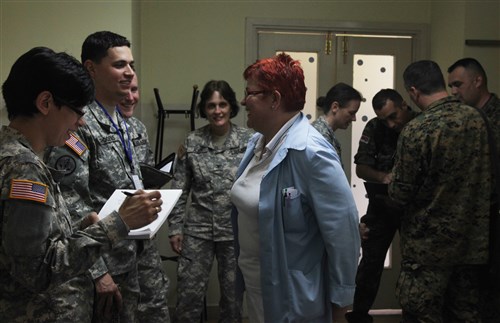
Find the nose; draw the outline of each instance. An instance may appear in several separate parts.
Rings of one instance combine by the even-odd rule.
[[[244,106],[246,106],[246,97],[245,97],[241,100],[240,104]]]
[[[452,86],[450,89],[450,91],[452,95],[456,95],[458,93],[457,88],[457,87]]]
[[[125,70],[125,74],[128,76],[133,77],[135,74],[135,72],[133,68],[130,64],[127,64],[127,68]]]

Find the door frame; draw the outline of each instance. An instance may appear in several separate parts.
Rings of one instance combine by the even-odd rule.
[[[253,63],[258,59],[258,33],[262,31],[304,32],[325,32],[355,34],[378,35],[391,35],[412,36],[412,41],[413,57],[417,60],[430,58],[430,28],[428,24],[403,23],[384,23],[362,22],[344,22],[324,20],[279,19],[273,18],[260,18],[246,17],[245,44],[245,67]]]

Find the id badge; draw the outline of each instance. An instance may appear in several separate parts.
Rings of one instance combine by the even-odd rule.
[[[144,189],[144,186],[142,181],[139,176],[134,174],[132,177],[133,183],[136,190],[140,189]]]

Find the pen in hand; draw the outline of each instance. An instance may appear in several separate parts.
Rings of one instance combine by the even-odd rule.
[[[129,197],[131,197],[137,194],[125,191],[122,191],[122,193]]]

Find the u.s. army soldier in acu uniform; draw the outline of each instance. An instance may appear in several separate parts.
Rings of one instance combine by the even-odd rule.
[[[177,303],[174,322],[195,322],[199,321],[213,260],[217,257],[218,269],[218,276],[221,294],[220,303],[220,322],[241,322],[241,295],[235,295],[235,279],[236,261],[233,242],[233,234],[230,216],[231,209],[230,190],[238,167],[252,132],[229,122],[231,118],[237,115],[239,108],[234,92],[226,81],[210,81],[205,86],[200,96],[198,107],[201,116],[206,118],[209,124],[189,134],[179,152],[172,188],[182,188],[183,192],[169,219],[169,231],[170,241],[173,251],[180,254],[177,273]],[[191,193],[191,205],[186,204]]]
[[[146,246],[140,250],[137,256],[138,276],[140,291],[140,298],[138,306],[138,311],[136,316],[137,322],[167,322],[169,317],[168,304],[167,304],[169,281],[162,268],[161,258],[156,247],[149,245],[155,242],[147,240],[143,242]],[[129,130],[138,161],[154,167],[154,158],[149,141],[146,126],[140,120],[133,116],[134,111],[140,98],[137,76],[136,74],[132,81],[130,90],[126,97],[120,102],[119,107],[121,113],[129,125]]]
[[[76,308],[84,307],[88,301],[85,297],[93,295],[93,282],[86,276],[87,271],[101,255],[127,236],[129,228],[138,228],[152,221],[156,216],[154,207],[161,205],[161,201],[151,201],[161,195],[157,192],[143,200],[137,198],[127,199],[119,209],[95,224],[97,214],[86,217],[76,225],[74,230],[70,215],[51,169],[44,164],[40,157],[47,146],[60,146],[69,136],[68,130],[75,130],[82,125],[83,106],[92,100],[94,87],[91,80],[81,64],[65,53],[56,53],[46,47],[39,47],[31,50],[17,60],[3,86],[3,92],[10,121],[9,125],[0,129],[0,300],[0,322],[81,322]],[[77,276],[82,284],[69,293],[61,289],[72,278]],[[92,309],[88,308],[87,318],[91,317]],[[58,303],[61,296],[67,305]]]
[[[480,280],[485,275],[488,258],[488,236],[492,182],[492,176],[487,135],[483,119],[475,109],[448,95],[440,68],[434,61],[418,61],[407,67],[403,75],[406,88],[411,98],[423,112],[406,125],[399,137],[392,182],[389,186],[389,195],[404,206],[405,213],[401,220],[400,234],[401,238],[402,266],[396,293],[403,311],[403,322],[480,322],[481,292]]]
[[[142,185],[139,161],[133,145],[133,131],[116,109],[117,105],[130,89],[132,80],[135,74],[133,67],[133,59],[128,40],[122,36],[109,32],[98,32],[88,36],[82,47],[82,60],[94,81],[96,88],[95,101],[85,108],[85,117],[86,125],[80,128],[76,135],[76,140],[80,149],[76,149],[72,143],[67,142],[64,148],[54,149],[47,157],[50,164],[55,168],[65,171],[65,175],[61,182],[64,195],[74,202],[70,210],[75,220],[90,209],[99,210],[116,189],[140,189]],[[96,294],[94,320],[107,319],[108,315],[119,316],[121,322],[135,322],[140,292],[137,268],[137,254],[148,248],[157,248],[151,241],[127,240],[111,252],[104,255],[102,259],[93,266],[90,272],[96,284]],[[106,304],[113,304],[112,312],[107,311]],[[157,250],[153,253],[160,258]],[[123,306],[119,305],[123,297]]]
[[[357,153],[354,158],[356,166],[356,175],[367,182],[377,183],[381,187],[385,186],[385,192],[378,192],[367,190],[369,201],[368,208],[361,221],[369,230],[362,242],[362,258],[357,270],[356,281],[356,287],[352,312],[346,314],[347,320],[351,323],[363,323],[373,322],[373,318],[368,313],[372,306],[378,291],[383,270],[386,254],[396,232],[399,228],[400,219],[403,214],[403,210],[392,203],[388,202],[387,185],[392,179],[392,170],[398,137],[400,132],[407,123],[416,116],[415,112],[409,107],[398,92],[392,89],[383,89],[372,98],[372,105],[377,117],[370,120],[366,125],[361,136]]]

